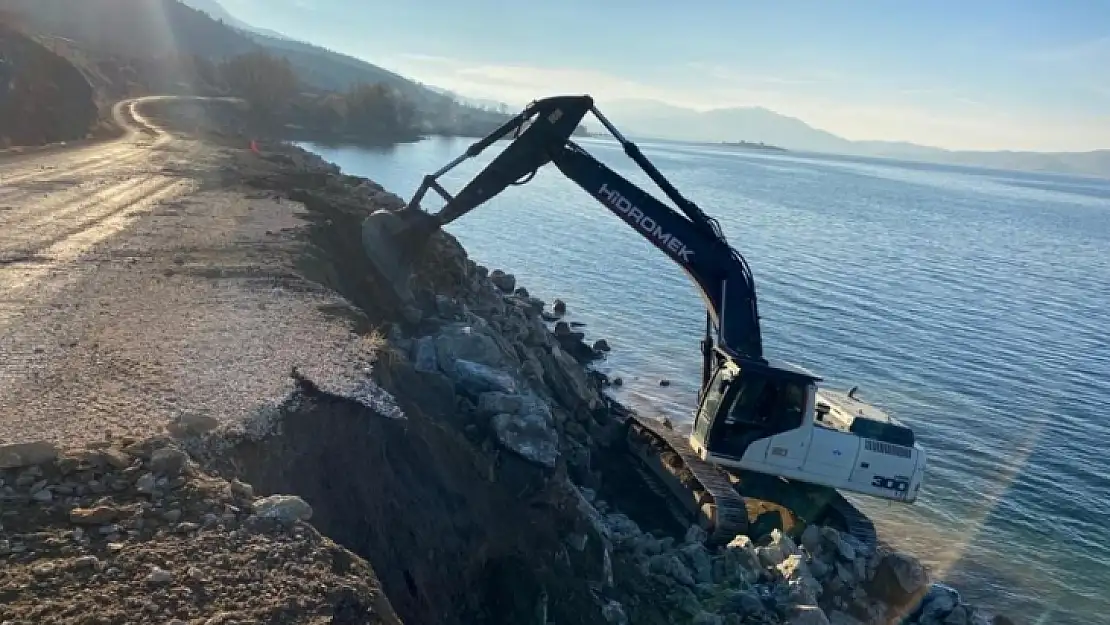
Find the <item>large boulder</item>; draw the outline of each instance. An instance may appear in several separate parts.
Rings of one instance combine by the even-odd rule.
[[[713,574],[716,582],[722,584],[745,585],[753,581],[759,577],[762,567],[755,547],[750,538],[744,535],[738,535],[722,549],[719,555],[714,558]]]
[[[46,441],[34,441],[21,443],[12,443],[0,445],[0,469],[18,468],[52,462],[58,456],[58,450],[53,443]]]
[[[586,365],[600,358],[600,354],[584,342],[585,334],[579,331],[573,331],[568,323],[564,321],[559,321],[555,323],[553,335],[560,347],[582,365]]]
[[[928,589],[929,579],[927,571],[921,562],[909,555],[897,551],[882,555],[873,577],[868,585],[867,591],[869,595],[889,605],[897,607],[906,606],[923,597]]]
[[[592,410],[598,408],[601,404],[599,396],[590,385],[584,370],[579,363],[557,346],[552,346],[550,350],[538,349],[533,351],[543,367],[544,379],[557,401],[564,407],[573,412],[583,409]]]
[[[699,543],[690,543],[680,548],[679,551],[686,565],[698,583],[712,583],[713,579],[713,568],[709,553],[703,545]]]
[[[786,585],[785,592],[786,596],[790,597],[792,602],[802,602],[808,604],[815,604],[820,596],[822,589],[820,584],[809,571],[804,557],[797,554],[791,554],[775,567]]]
[[[288,495],[272,495],[252,502],[252,513],[259,517],[278,520],[285,523],[291,523],[301,520],[310,520],[313,514],[312,507],[300,497]]]
[[[461,359],[496,369],[509,369],[518,364],[515,351],[486,321],[476,317],[473,321],[453,323],[444,326],[434,338],[436,358],[439,367],[448,375],[452,375],[455,362]]]
[[[516,279],[514,275],[505,272],[499,269],[497,269],[490,273],[489,278],[490,280],[497,288],[506,293],[513,293],[516,287]]]
[[[559,455],[559,437],[557,432],[543,416],[536,412],[528,412],[521,414],[499,413],[492,418],[492,426],[499,442],[507,448],[530,461],[549,468],[554,468]]]
[[[552,336],[543,321],[539,316],[528,317],[527,326],[528,333],[524,341],[525,345],[531,346],[548,347],[552,344]]]
[[[437,349],[435,338],[430,336],[424,336],[413,341],[411,357],[416,371],[424,373],[435,373],[439,372]]]
[[[515,393],[500,391],[488,391],[478,395],[478,413],[485,415],[492,415],[491,424],[499,442],[507,448],[530,461],[553,469],[559,454],[559,435],[554,425],[555,421],[549,404],[531,392]]]
[[[517,382],[510,374],[486,365],[462,359],[456,359],[452,368],[447,373],[457,384],[460,390],[471,395],[479,396],[483,393],[490,392],[497,392],[509,394],[514,393],[517,389]]]
[[[683,586],[692,587],[696,585],[696,581],[688,568],[679,557],[679,556],[673,553],[665,553],[652,556],[648,562],[648,568],[651,572],[674,580]]]
[[[791,538],[779,529],[775,528],[770,535],[770,543],[757,549],[758,557],[765,567],[775,567],[788,557],[799,553],[798,549]]]

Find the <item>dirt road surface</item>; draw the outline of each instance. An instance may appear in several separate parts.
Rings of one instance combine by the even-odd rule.
[[[149,435],[183,413],[204,413],[221,420],[235,419],[280,401],[293,386],[288,374],[292,366],[355,384],[362,371],[355,364],[363,342],[354,339],[348,320],[325,311],[338,303],[332,295],[303,286],[293,266],[304,247],[296,235],[303,207],[219,183],[220,171],[245,158],[233,150],[174,136],[142,115],[152,102],[140,99],[117,104],[115,117],[128,130],[121,139],[76,148],[0,158],[0,443],[42,439],[71,444],[112,435]]]

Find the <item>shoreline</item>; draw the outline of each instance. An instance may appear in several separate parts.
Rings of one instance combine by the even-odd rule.
[[[376,295],[358,235],[360,220],[374,208],[395,207],[404,200],[366,179],[341,174],[336,166],[289,144],[263,144],[259,158],[247,157],[228,176],[236,187],[255,189],[304,206],[308,215],[300,233],[311,249],[300,270],[343,298],[370,377],[357,387],[333,388],[315,372],[292,372],[296,388],[279,407],[229,425],[180,421],[167,424],[169,434],[150,439],[116,441],[60,454],[40,447],[4,464],[4,516],[5,575],[22,575],[14,601],[0,608],[0,617],[18,622],[29,617],[6,606],[28,606],[45,583],[103,584],[136,598],[156,587],[157,604],[215,578],[177,536],[210,540],[213,559],[227,558],[244,539],[264,550],[300,548],[330,600],[321,603],[317,591],[287,589],[279,611],[255,613],[264,622],[284,622],[279,615],[325,614],[344,623],[394,622],[391,612],[411,622],[547,623],[813,623],[892,622],[892,603],[915,604],[925,596],[927,571],[911,557],[879,549],[869,551],[829,527],[792,537],[779,531],[708,551],[694,533],[620,505],[620,462],[610,448],[621,406],[606,395],[604,379],[590,372],[581,337],[565,338],[542,317],[547,305],[529,296],[512,275],[476,265],[451,235],[441,232],[414,280],[424,297],[419,321],[408,320]],[[916,623],[990,623],[988,617],[934,589]],[[104,496],[114,513],[75,539],[74,509],[93,510]],[[165,616],[191,622],[232,622],[213,620],[224,607],[213,604]],[[249,591],[239,597],[242,610],[278,609]],[[246,589],[270,582],[252,575],[228,585]],[[268,576],[285,568],[271,558],[262,561]],[[140,553],[183,558],[157,565]],[[39,547],[42,530],[57,533]],[[202,507],[188,508],[198,492]],[[110,492],[96,494],[93,481]]]

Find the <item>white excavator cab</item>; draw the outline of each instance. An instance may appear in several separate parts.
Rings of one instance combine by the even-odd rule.
[[[797,367],[723,360],[704,389],[688,443],[702,460],[726,469],[741,469],[907,503],[915,501],[925,473],[925,453],[914,440],[913,431],[875,407],[860,401],[851,391],[847,394],[821,390],[818,377]]]

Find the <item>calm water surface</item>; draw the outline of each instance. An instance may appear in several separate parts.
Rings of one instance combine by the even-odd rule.
[[[852,159],[752,153],[707,147],[643,143],[644,151],[682,192],[719,220],[731,243],[748,258],[756,275],[768,354],[813,368],[835,386],[860,384],[864,396],[912,424],[930,454],[927,486],[914,506],[858,500],[886,538],[917,554],[970,599],[1018,615],[1030,623],[1110,623],[1110,428],[1105,403],[1110,387],[1110,181]],[[448,227],[479,263],[513,272],[533,294],[545,299],[564,298],[574,318],[587,323],[590,337],[606,337],[615,349],[603,368],[626,379],[623,399],[640,408],[687,420],[699,382],[698,348],[704,316],[699,296],[679,268],[552,167]],[[434,139],[378,151],[307,146],[350,173],[369,177],[408,200],[422,178],[464,151],[469,140]],[[597,157],[663,197],[613,143],[591,139],[581,143]],[[445,179],[450,190],[459,190],[504,144],[498,144]]]

